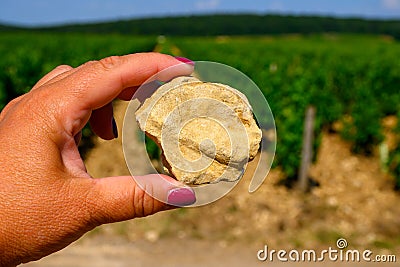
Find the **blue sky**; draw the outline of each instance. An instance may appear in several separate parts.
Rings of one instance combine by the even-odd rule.
[[[264,13],[303,14],[315,14],[341,16],[351,16],[375,18],[400,18],[400,0],[143,0],[63,0],[0,0],[0,23],[6,23],[31,26],[79,22],[111,20],[149,16],[155,16],[212,13],[239,12]]]

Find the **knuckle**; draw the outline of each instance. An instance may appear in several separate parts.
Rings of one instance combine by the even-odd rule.
[[[120,64],[121,58],[120,56],[109,56],[111,57],[107,57],[100,60],[98,62],[103,69],[107,70],[111,69]]]
[[[18,104],[25,95],[22,95],[10,101],[3,109],[0,113],[0,119],[2,119],[5,115],[6,114],[17,104]]]
[[[154,213],[154,199],[150,196],[149,196],[147,192],[151,192],[152,188],[149,188],[152,186],[144,186],[146,187],[142,189],[137,187],[134,193],[134,199],[133,203],[134,207],[134,217],[144,217]]]
[[[80,69],[90,67],[92,67],[98,64],[98,61],[93,60],[89,60],[91,61],[88,61],[84,63],[80,66],[77,68]]]
[[[4,109],[8,109],[14,106],[15,105],[22,99],[23,95],[20,96],[12,100],[8,103]]]
[[[62,71],[68,71],[74,68],[71,67],[71,66],[64,64],[57,66],[56,69]]]
[[[144,190],[140,188],[136,188],[134,192],[133,208],[134,212],[134,217],[143,217],[144,215],[144,209],[145,211],[144,204],[145,192]]]

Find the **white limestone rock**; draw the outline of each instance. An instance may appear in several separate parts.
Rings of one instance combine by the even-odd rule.
[[[247,162],[253,159],[258,152],[261,140],[261,131],[254,120],[252,110],[248,101],[244,94],[235,89],[223,84],[203,82],[193,77],[179,77],[159,87],[154,94],[144,102],[142,106],[136,111],[136,117],[140,129],[156,142],[162,150],[163,165],[168,169],[168,173],[184,183],[196,185],[208,183],[215,183],[221,181],[235,181],[241,177]]]

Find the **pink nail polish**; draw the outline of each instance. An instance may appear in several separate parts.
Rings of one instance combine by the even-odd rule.
[[[195,64],[196,63],[191,60],[183,57],[175,57],[176,59],[184,63],[194,66]]]
[[[195,194],[193,190],[188,188],[176,188],[169,190],[167,198],[168,204],[175,206],[187,206],[192,204],[196,202],[196,199]]]

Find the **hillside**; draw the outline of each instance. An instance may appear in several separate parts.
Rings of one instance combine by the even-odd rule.
[[[262,15],[246,14],[216,14],[212,15],[180,16],[174,17],[145,18],[96,23],[63,25],[35,28],[30,28],[25,30],[44,31],[98,33],[115,33],[135,35],[162,35],[195,36],[238,35],[253,35],[295,33],[301,34],[331,32],[346,33],[382,34],[400,38],[400,21],[396,20],[370,20],[358,18],[344,18],[309,16]],[[9,30],[11,27],[0,26],[0,31]]]
[[[3,24],[0,23],[0,32],[9,32],[13,31],[22,30],[22,28],[14,26]]]

